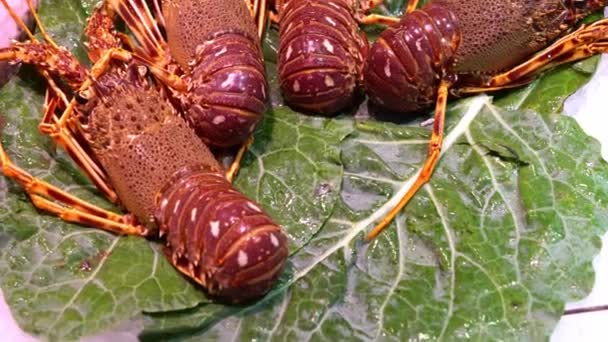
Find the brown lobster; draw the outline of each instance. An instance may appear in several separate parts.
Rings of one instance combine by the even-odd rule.
[[[424,109],[435,103],[436,107],[428,157],[414,183],[398,204],[368,235],[368,241],[377,236],[430,178],[439,159],[443,138],[445,111],[449,93],[459,96],[516,87],[530,83],[540,71],[608,51],[608,20],[601,20],[590,25],[581,27],[551,44],[556,39],[576,25],[582,18],[608,5],[608,0],[587,0],[481,1],[435,0],[416,11],[418,0],[410,0],[407,12],[397,24],[385,30],[371,48],[366,63],[364,75],[365,87],[371,101],[392,112],[409,113]],[[487,22],[488,15],[495,19],[490,26]]]
[[[255,203],[233,188],[209,149],[181,117],[161,87],[149,75],[143,61],[138,60],[133,52],[126,49],[132,46],[127,37],[114,31],[114,9],[106,2],[96,8],[87,24],[88,54],[94,64],[89,71],[66,49],[57,45],[46,33],[37,16],[36,21],[46,41],[38,42],[8,6],[5,0],[0,0],[30,37],[31,41],[13,44],[10,48],[0,49],[0,60],[19,61],[37,66],[49,80],[54,95],[47,94],[44,116],[40,128],[66,150],[111,201],[124,207],[129,214],[121,215],[99,208],[31,175],[13,164],[0,144],[0,166],[4,174],[18,182],[29,196],[36,207],[56,215],[64,220],[99,228],[116,233],[152,237],[166,237],[166,252],[172,264],[181,272],[203,286],[210,295],[231,302],[245,301],[260,297],[270,289],[280,274],[287,257],[287,239],[281,228]],[[60,76],[70,88],[67,95],[48,77],[49,73]],[[68,99],[69,92],[76,95]]]
[[[384,110],[396,113],[416,113],[436,103],[435,117],[428,157],[413,185],[399,203],[368,235],[368,241],[378,235],[430,178],[439,157],[443,136],[445,109],[449,93],[458,96],[515,87],[527,84],[540,72],[552,67],[584,58],[608,50],[608,20],[602,20],[563,36],[585,16],[608,5],[607,0],[468,0],[433,0],[417,11],[418,0],[409,0],[402,19],[362,14],[371,8],[378,5],[383,1],[329,0],[287,0],[278,2],[280,34],[280,41],[278,70],[284,97],[289,105],[329,115],[352,103],[353,91],[362,85],[371,102]],[[379,23],[390,25],[368,50],[359,40],[357,23]],[[563,37],[551,45],[552,40]]]
[[[258,3],[250,3],[251,10],[243,0],[215,0],[211,1],[179,0],[154,0],[151,7],[143,0],[110,0],[111,4],[141,45],[133,53],[148,66],[159,81],[169,87],[182,110],[187,121],[208,145],[223,148],[241,145],[236,161],[228,172],[229,180],[237,170],[239,160],[250,143],[252,134],[260,121],[266,109],[268,97],[268,88],[258,31],[251,12]]]
[[[392,22],[392,19],[376,14],[365,15],[369,10],[383,2],[376,0],[361,1],[357,0],[287,0],[274,3],[278,17],[277,21],[280,27],[279,47],[277,64],[281,89],[284,99],[290,106],[309,112],[326,115],[332,115],[354,104],[358,91],[363,83],[363,70],[369,47],[366,36],[359,30],[358,23]]]

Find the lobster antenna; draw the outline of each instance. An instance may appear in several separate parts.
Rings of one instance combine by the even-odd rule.
[[[144,1],[140,0],[128,0],[132,7],[132,9],[139,18],[147,30],[151,31],[152,34],[155,40],[160,41],[163,39],[156,22],[148,5]],[[157,3],[156,1],[153,2]]]
[[[254,19],[257,15],[257,23],[256,23],[258,31],[258,35],[260,39],[262,39],[267,25],[267,21],[269,16],[269,12],[268,5],[266,0],[256,0],[254,10]]]
[[[27,35],[29,39],[33,42],[38,42],[37,38],[33,34],[24,22],[13,10],[7,3],[6,0],[0,0],[3,5],[9,14],[12,18],[17,24]],[[64,104],[67,105],[68,101],[64,93],[61,91],[47,71],[40,70],[42,74],[49,83],[49,85],[53,90],[61,99]],[[31,0],[27,0],[29,8],[33,15],[38,26],[41,30],[41,32],[45,32],[43,27],[41,23]],[[51,40],[49,43],[53,45],[55,43]]]
[[[23,21],[13,10],[8,4],[5,0],[0,0],[7,11],[12,18],[17,24],[27,35],[31,41],[36,42],[37,40],[36,38],[31,31]],[[28,0],[29,3],[32,0]]]
[[[29,9],[30,10],[38,28],[45,41],[55,48],[59,48],[59,47],[50,36],[47,32],[39,17],[37,13],[37,11],[32,1],[33,0],[27,0],[27,2]]]
[[[126,24],[138,40],[149,59],[154,60],[162,59],[164,48],[164,40],[152,15],[146,3],[140,0],[109,0],[110,4]]]
[[[156,20],[160,27],[161,28],[164,30],[166,30],[166,23],[163,16],[161,7],[160,6],[160,2],[158,1],[152,1],[154,8],[155,16]]]

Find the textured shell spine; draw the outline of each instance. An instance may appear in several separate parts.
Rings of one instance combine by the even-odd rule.
[[[414,112],[428,107],[434,103],[440,79],[448,73],[453,64],[453,59],[460,42],[461,36],[457,19],[452,12],[444,7],[432,3],[407,15],[396,25],[385,30],[374,44],[370,50],[365,69],[365,86],[371,101],[378,105],[391,111],[401,113]]]
[[[322,114],[333,114],[353,103],[357,88],[362,82],[362,71],[368,48],[367,40],[359,31],[351,1],[343,0],[291,0],[280,11],[280,41],[278,66],[281,90],[285,101],[290,105],[301,110]]]
[[[256,204],[234,189],[222,174],[207,171],[203,168],[186,168],[177,173],[160,194],[157,199],[158,210],[156,216],[161,234],[167,235],[167,253],[176,267],[182,272],[204,286],[210,295],[234,302],[241,302],[257,298],[268,292],[282,271],[288,254],[287,239],[280,227]]]
[[[148,226],[154,223],[155,196],[179,168],[187,166],[205,165],[207,170],[220,171],[221,167],[211,152],[178,114],[167,98],[144,76],[140,74],[141,68],[132,64],[124,74],[108,73],[99,78],[93,85],[96,96],[85,104],[78,107],[80,127],[96,158],[102,167],[125,209],[136,216],[140,223]]]

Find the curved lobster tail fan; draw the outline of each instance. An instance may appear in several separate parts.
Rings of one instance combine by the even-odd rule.
[[[365,86],[371,101],[382,107],[394,112],[403,113],[413,112],[427,108],[435,103],[436,95],[440,80],[444,76],[446,68],[450,68],[457,48],[460,42],[461,36],[457,19],[451,11],[442,6],[430,4],[405,16],[398,24],[385,30],[374,44],[370,50],[365,69]]]
[[[222,174],[207,171],[202,168],[187,168],[178,172],[163,190],[158,198],[159,209],[156,215],[161,234],[167,234],[167,247],[166,252],[180,271],[205,287],[210,295],[235,302],[240,302],[259,297],[269,291],[281,272],[288,255],[287,239],[281,228],[255,203],[233,188]]]
[[[210,145],[222,147],[233,146],[243,142],[255,129],[266,109],[268,93],[264,66],[257,41],[237,33],[225,33],[200,46],[196,53],[196,59],[193,64],[191,93],[188,97],[189,105],[186,118],[201,138]]]
[[[362,71],[368,48],[368,42],[359,32],[358,25],[354,18],[354,10],[350,1],[326,0],[317,1],[288,1],[281,13],[280,40],[278,66],[281,90],[286,102],[293,107],[307,111],[327,115],[334,114],[350,105],[354,102],[357,87],[362,83]]]

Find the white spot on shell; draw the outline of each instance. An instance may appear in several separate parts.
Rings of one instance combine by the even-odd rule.
[[[237,258],[238,264],[241,268],[242,267],[246,266],[248,263],[248,254],[241,250],[239,250],[238,255],[238,260]]]
[[[332,26],[336,26],[336,23],[331,17],[327,16],[325,18]]]
[[[220,56],[225,53],[227,52],[227,48],[225,47],[224,47],[214,55],[217,57]]]
[[[191,212],[191,221],[194,222],[196,218],[197,208],[193,208]]]
[[[219,221],[211,221],[210,224],[211,229],[211,233],[216,239],[219,235]]]
[[[175,202],[173,213],[175,214],[177,211],[180,204],[180,200],[177,200],[176,204]]]
[[[272,233],[270,235],[270,239],[273,246],[278,247],[279,245],[279,241],[277,237]]]
[[[143,66],[138,66],[137,69],[138,74],[143,77],[144,76],[147,74],[147,67]]]
[[[289,46],[288,47],[286,54],[286,59],[289,59],[291,55],[293,52],[292,46],[291,45]]]
[[[232,73],[228,75],[228,76],[224,82],[222,82],[221,87],[223,88],[227,88],[233,85],[236,77],[236,74]]]
[[[213,120],[213,124],[217,125],[222,123],[226,121],[226,120],[225,116],[221,115],[220,116],[216,116]]]
[[[167,204],[168,204],[168,200],[166,198],[162,200],[161,203],[160,209],[163,210],[164,210]]]
[[[324,47],[331,53],[335,52],[334,51],[334,46],[328,41],[330,40],[324,39],[323,44]]]
[[[261,209],[256,205],[251,202],[247,202],[247,206],[255,211],[261,212]]]
[[[392,74],[391,71],[389,62],[387,61],[386,65],[385,63],[384,71],[386,76],[390,78]]]
[[[324,81],[325,85],[328,87],[333,87],[335,86],[335,82],[334,82],[333,78],[328,75],[326,75]]]
[[[298,92],[302,89],[301,88],[299,83],[296,79],[296,81],[294,81],[293,86],[293,91],[297,93]]]

